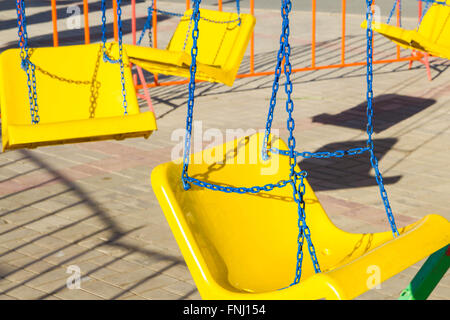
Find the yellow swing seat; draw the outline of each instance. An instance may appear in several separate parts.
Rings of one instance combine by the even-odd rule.
[[[199,23],[200,34],[198,40],[198,51],[196,79],[212,82],[217,82],[232,86],[244,55],[256,21],[251,14],[241,14],[201,9],[200,14],[202,18]],[[185,12],[178,25],[173,36],[165,50],[131,45],[124,45],[131,62],[154,74],[160,74],[189,77],[191,59],[190,52],[192,45],[191,27],[189,18],[192,14],[192,9]],[[219,21],[230,21],[227,23],[214,23],[206,20]],[[241,17],[241,26],[236,20]]]
[[[389,39],[395,43],[407,49],[417,50],[423,52],[428,53],[434,56],[450,59],[450,0],[447,0],[446,5],[442,5],[435,3],[431,6],[424,16],[418,30],[408,30],[398,27],[376,22],[372,22],[373,30]],[[367,28],[367,21],[364,21],[360,27]]]
[[[50,145],[110,139],[121,139],[133,137],[148,137],[156,128],[156,121],[153,112],[140,112],[128,59],[124,53],[125,81],[128,115],[124,115],[120,65],[104,62],[100,44],[83,45],[31,49],[30,61],[36,65],[36,77],[38,112],[40,120],[38,124],[31,124],[31,120],[26,73],[21,68],[21,61],[18,49],[7,50],[0,55],[0,100],[2,119],[2,137],[3,151],[8,149],[29,148]],[[118,58],[118,45],[108,43],[107,47],[112,58]]]
[[[199,291],[203,299],[351,299],[369,290],[374,276],[383,281],[398,273],[448,244],[450,240],[450,223],[439,215],[429,215],[413,224],[400,229],[400,236],[394,239],[391,232],[367,234],[348,233],[337,228],[329,219],[307,181],[305,195],[307,220],[322,272],[315,275],[306,244],[303,248],[304,254],[301,283],[290,287],[295,275],[298,228],[297,204],[293,200],[292,191],[289,186],[257,194],[239,194],[214,191],[192,185],[190,190],[184,191],[181,180],[182,164],[171,162],[155,167],[151,176],[152,186]],[[286,180],[290,173],[289,157],[274,155],[267,162],[259,158],[264,134],[258,134],[238,139],[191,156],[189,171],[191,177],[216,184],[248,187]],[[285,143],[272,137],[272,146],[287,150]]]

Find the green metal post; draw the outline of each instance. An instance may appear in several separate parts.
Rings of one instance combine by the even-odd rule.
[[[426,300],[431,293],[445,274],[450,265],[450,245],[446,245],[441,249],[432,254],[427,260],[421,268],[407,288],[403,290],[398,300]]]

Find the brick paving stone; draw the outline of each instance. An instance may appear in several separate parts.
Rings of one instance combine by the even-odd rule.
[[[48,283],[56,281],[60,282],[61,284],[65,284],[66,280],[70,275],[71,274],[66,273],[67,269],[63,267],[54,267],[47,269],[38,274],[36,274],[31,278],[26,281],[28,285],[32,286],[33,287],[37,287],[45,284]]]
[[[159,130],[147,140],[106,141],[5,152],[0,155],[0,272],[10,273],[7,279],[0,279],[0,299],[34,299],[43,296],[50,299],[201,299],[197,291],[187,295],[195,286],[150,185],[150,173],[157,164],[170,160],[172,149],[178,142],[170,138],[174,129],[184,129],[187,86],[156,87],[150,90],[156,112]],[[400,227],[431,213],[438,213],[450,220],[448,191],[450,175],[445,169],[449,162],[447,149],[449,138],[449,61],[434,59],[432,63],[444,71],[430,82],[426,79],[424,67],[416,62],[410,71],[407,63],[374,66],[375,96],[397,95],[389,105],[382,101],[376,104],[380,109],[376,124],[389,129],[375,133],[376,151],[384,154],[380,161],[392,207]],[[296,130],[295,136],[300,150],[317,151],[338,142],[351,144],[365,140],[364,113],[354,108],[362,104],[365,92],[365,67],[358,67],[293,74]],[[370,232],[388,229],[377,187],[367,157],[333,160],[301,161],[300,166],[309,168],[309,180],[326,211],[337,226],[349,232]],[[216,128],[224,132],[228,128],[263,129],[272,86],[272,77],[236,79],[232,88],[215,84],[198,83],[196,120],[202,120],[203,129]],[[273,70],[274,48],[278,44],[279,12],[256,9],[258,22],[255,31],[256,66],[261,70]],[[317,45],[317,63],[340,62],[338,32],[325,32],[332,23],[340,24],[340,14],[317,13],[317,32],[323,42]],[[293,66],[302,66],[309,61],[309,52],[304,46],[309,43],[310,12],[293,12],[292,40]],[[360,299],[394,299],[421,266],[422,261],[384,283],[380,290],[372,290],[362,295]],[[354,57],[348,56],[348,62],[363,59],[364,49],[361,45],[363,38],[359,15],[349,15],[347,21],[348,40],[346,48],[354,50]],[[80,290],[70,290],[65,287],[66,267],[72,264],[79,265],[85,277]],[[160,23],[158,38],[163,47],[176,26],[176,19],[168,19]],[[282,138],[286,141],[285,110],[281,106],[275,110],[274,129],[278,129]],[[446,276],[429,298],[449,298],[450,278]],[[0,31],[1,45],[16,39],[15,25]],[[51,28],[51,21],[46,21],[29,29],[31,38]],[[162,1],[159,6],[181,10],[185,4]],[[419,106],[418,98],[433,99],[433,104],[423,110]],[[395,50],[394,45],[379,37],[376,41],[378,45]],[[323,123],[316,121],[327,114],[337,123]],[[410,116],[401,121],[394,120],[403,112],[406,107]],[[146,12],[144,3],[139,3],[137,12],[143,16]],[[38,13],[45,8],[29,7],[29,14]],[[248,59],[244,58],[241,70],[248,70]],[[11,10],[0,13],[1,17],[16,13]],[[283,91],[279,96],[281,105],[286,100]],[[404,23],[415,24],[415,19],[405,19]],[[10,287],[16,296],[6,292]],[[132,41],[128,33],[124,40]],[[375,50],[376,57],[383,52]]]
[[[146,299],[155,300],[176,300],[181,298],[182,297],[178,295],[171,292],[169,292],[163,289],[154,289],[152,290],[146,291],[139,294],[141,296]]]
[[[184,297],[184,296],[188,296],[192,294],[197,291],[197,290],[196,286],[183,281],[180,281],[164,287],[164,289],[175,294],[177,294]]]
[[[21,300],[27,300],[38,299],[44,295],[45,293],[39,290],[26,286],[21,286],[17,288],[10,291],[8,291],[8,295]]]
[[[130,290],[134,292],[139,293],[148,290],[165,286],[169,284],[177,281],[176,279],[160,274],[148,269],[143,268],[123,273],[109,277],[103,279],[104,281],[122,288]]]
[[[55,297],[65,300],[100,300],[103,299],[99,296],[85,291],[81,289],[67,289],[67,288],[55,293]]]
[[[1,263],[0,266],[1,273],[3,278],[14,282],[19,282],[31,278],[29,277],[34,277],[35,273],[25,270],[19,267],[4,263]]]
[[[88,292],[105,299],[111,299],[119,295],[123,294],[123,289],[112,285],[102,281],[96,280],[92,280],[90,281],[82,282],[81,286],[84,291]]]

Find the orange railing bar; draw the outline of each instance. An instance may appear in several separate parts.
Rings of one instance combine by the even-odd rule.
[[[114,24],[114,38],[117,43],[118,40],[118,25],[117,8],[117,4],[116,0],[112,0],[113,6]]]
[[[397,20],[396,23],[397,27],[400,27],[401,16],[400,7],[401,6],[400,1],[402,0],[397,0],[396,15]],[[400,54],[401,54],[400,50],[400,46],[398,44],[397,46],[397,58],[400,58]],[[421,2],[420,0],[419,2]]]
[[[345,64],[345,50],[346,30],[346,0],[342,0],[342,24],[341,43],[341,64]]]
[[[56,47],[59,45],[58,37],[57,22],[57,17],[56,0],[51,0],[51,8],[52,16],[53,34],[53,46]]]
[[[190,8],[190,0],[186,0],[186,10],[189,10]]]
[[[85,44],[89,44],[90,42],[90,37],[89,20],[88,15],[89,11],[88,6],[88,0],[83,0],[83,6],[84,24],[84,30],[85,40]]]
[[[368,63],[364,62],[354,62],[356,63],[337,64],[312,67],[308,67],[292,69],[293,73],[299,72],[320,70],[342,68],[347,67],[364,66]],[[373,61],[373,64],[384,64],[398,62],[405,62],[413,60],[415,61],[420,59],[416,57],[404,57],[406,58],[394,59],[388,59]],[[235,77],[239,79],[259,76],[267,76],[276,74],[274,71],[267,71],[265,72],[256,72],[252,74],[249,73],[245,74],[239,74]],[[184,80],[174,81],[161,82],[156,85],[154,84],[149,84],[148,87],[165,86],[189,84],[189,79]],[[141,89],[143,85],[139,85],[136,89]],[[201,80],[196,80],[196,82],[204,82]]]
[[[342,0],[341,60],[341,64],[325,65],[316,66],[316,5],[317,0],[312,0],[312,27],[311,50],[311,66],[300,68],[293,68],[291,72],[297,72],[328,69],[361,66],[367,65],[365,61],[350,63],[345,63],[346,45],[346,0]],[[259,72],[255,72],[254,58],[255,54],[254,46],[255,42],[254,31],[251,36],[250,47],[250,73],[238,74],[236,78],[244,78],[256,76],[262,76],[273,75],[275,71]],[[56,0],[51,0],[51,4],[53,31],[53,45],[58,47],[59,43],[58,38],[57,19]],[[411,56],[402,58],[398,47],[395,59],[374,60],[373,64],[383,64],[396,62],[413,61],[420,60],[420,56]],[[83,0],[85,44],[90,43],[88,12],[88,0]],[[157,73],[154,76],[154,83],[144,85],[147,87],[166,86],[181,84],[187,84],[189,80],[170,81],[159,83]],[[154,0],[153,27],[153,46],[157,49],[157,8],[156,6],[157,0]],[[132,8],[131,14],[132,16],[132,28],[133,44],[136,44],[136,21],[135,0],[131,0]],[[117,12],[117,0],[113,0],[114,22],[114,36],[117,42],[118,35]],[[255,15],[254,4],[255,0],[250,0],[250,14]],[[418,5],[419,20],[421,19],[422,11],[422,4],[419,0]],[[401,14],[399,8],[397,6],[397,24],[400,24]],[[219,11],[223,9],[223,0],[218,0]],[[186,0],[186,9],[190,9],[190,1]],[[135,87],[139,89],[143,87],[142,84]]]
[[[339,64],[316,66],[316,19],[317,9],[316,11],[317,0],[312,0],[312,18],[311,53],[311,67],[293,68],[291,72],[300,72],[318,70],[331,69],[349,67],[362,66],[367,65],[365,61],[349,63],[345,63],[346,45],[345,47],[346,33],[346,0],[342,0],[342,27],[341,34],[342,38],[341,45],[341,63]],[[254,61],[254,34],[253,32],[250,44],[250,73],[239,74],[235,77],[240,78],[246,78],[256,76],[265,76],[274,75],[275,71],[255,72]],[[416,56],[411,56],[403,58],[397,54],[397,58],[393,59],[374,60],[373,64],[382,64],[398,62],[413,61],[419,60],[421,58]],[[183,80],[178,80],[158,83],[156,80],[153,84],[148,84],[148,87],[178,85],[190,83],[188,79]],[[254,0],[250,0],[250,13],[254,16]],[[219,10],[222,10],[223,0],[218,1]],[[189,0],[186,0],[186,5],[188,9]],[[136,87],[138,88],[142,88],[142,84]],[[157,25],[154,19],[154,28]],[[376,4],[374,0],[372,5]],[[421,3],[419,0],[419,6]],[[201,80],[196,82],[202,82]]]
[[[153,37],[152,39],[154,48],[157,48],[157,0],[154,0],[153,3],[153,12],[152,19],[153,33]],[[154,84],[157,85],[158,85],[158,74],[154,74]]]
[[[255,40],[254,31],[252,31],[252,33],[250,43],[250,74],[254,74],[255,70],[254,69],[254,48]],[[250,14],[254,16],[255,16],[254,7],[254,0],[250,0]]]
[[[418,1],[418,20],[420,23],[422,16],[422,12],[423,8],[422,7],[422,1]]]
[[[136,40],[136,0],[131,0],[131,13],[132,17],[131,21],[132,37],[132,44],[135,45],[136,45],[137,41]]]
[[[311,67],[313,68],[315,67],[316,49],[316,0],[312,0],[312,31],[311,38],[312,36],[311,45]]]

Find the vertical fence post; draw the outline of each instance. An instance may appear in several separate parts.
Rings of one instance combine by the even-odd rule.
[[[375,47],[374,49],[374,47],[375,33],[373,33],[372,42],[372,60],[374,56]],[[375,7],[374,9],[375,4],[375,0],[373,0],[372,5],[373,6],[369,9],[372,11],[372,18],[375,12]]]
[[[419,24],[422,18],[422,9],[423,11],[422,5],[422,1],[418,1],[418,18]]]
[[[132,38],[132,44],[135,45],[136,45],[136,0],[131,0],[131,16],[132,14],[131,20]]]
[[[189,10],[190,8],[190,0],[186,0],[186,10]]]
[[[341,39],[342,37],[341,50],[341,62],[343,66],[345,63],[345,49],[346,31],[346,0],[342,0],[342,34]]]
[[[397,27],[400,27],[401,16],[400,7],[401,6],[400,1],[402,0],[397,0],[397,5],[396,9],[397,21],[396,23]],[[397,45],[397,59],[400,59],[400,47],[401,46]],[[419,2],[421,2],[420,0]]]
[[[84,28],[85,44],[89,44],[90,42],[90,37],[89,20],[88,15],[89,11],[88,6],[88,0],[83,0],[83,6],[84,24]]]
[[[312,0],[312,31],[311,50],[311,67],[314,68],[315,68],[316,48],[316,0]]]
[[[254,29],[252,32],[250,43],[250,73],[252,74],[255,72],[254,67],[254,43],[255,39],[254,34]],[[255,15],[254,10],[254,0],[250,0],[250,13],[253,17]]]
[[[114,38],[117,43],[118,40],[118,27],[117,6],[117,2],[116,0],[112,0],[113,6],[114,24]]]
[[[218,0],[218,10],[221,11],[223,10],[223,1],[222,0]]]
[[[56,0],[51,0],[51,9],[52,15],[53,33],[53,46],[56,47],[59,45],[58,37],[57,22],[57,13],[56,4]]]
[[[153,3],[153,13],[152,17],[153,35],[153,40],[152,38],[154,48],[157,48],[157,0],[154,0]],[[158,74],[154,74],[154,82],[156,86],[158,83]]]

